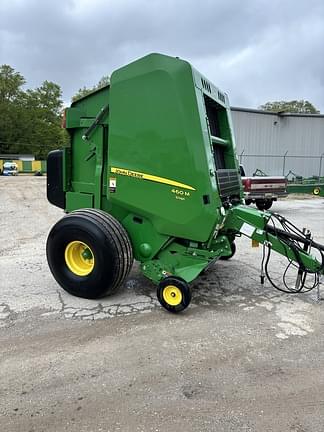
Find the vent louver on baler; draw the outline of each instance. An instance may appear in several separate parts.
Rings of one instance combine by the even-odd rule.
[[[237,169],[220,169],[216,171],[216,172],[219,189],[219,193],[222,198],[232,197],[240,195],[240,182]]]

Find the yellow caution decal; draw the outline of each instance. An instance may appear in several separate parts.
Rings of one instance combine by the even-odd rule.
[[[115,174],[137,178],[138,179],[151,181],[168,185],[178,187],[189,190],[195,191],[196,189],[191,186],[182,183],[169,179],[140,172],[128,170],[123,168],[111,167],[111,172]]]

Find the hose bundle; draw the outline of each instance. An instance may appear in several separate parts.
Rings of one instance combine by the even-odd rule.
[[[271,212],[271,216],[265,228],[266,238],[270,234],[275,235],[280,241],[284,248],[288,264],[282,276],[283,285],[279,286],[274,282],[269,273],[269,264],[272,250],[271,243],[267,240],[263,245],[263,254],[261,266],[261,282],[263,285],[265,276],[273,287],[282,292],[290,294],[303,293],[308,292],[319,287],[320,281],[320,276],[324,271],[324,246],[313,241],[311,234],[307,229],[301,230],[283,216]],[[308,269],[304,265],[301,257],[301,253],[310,254],[312,250],[316,250],[321,258],[321,263],[315,271]],[[294,266],[297,270],[297,275],[296,282],[294,287],[289,286],[287,282],[287,276],[288,270]],[[293,251],[296,264],[289,258],[287,246]],[[313,278],[311,285],[306,285],[306,282],[311,274]]]

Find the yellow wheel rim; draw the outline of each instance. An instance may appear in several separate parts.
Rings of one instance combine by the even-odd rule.
[[[182,300],[182,294],[181,290],[177,287],[172,285],[167,285],[163,290],[163,298],[166,303],[171,306],[176,306],[180,304]]]
[[[313,193],[315,195],[319,195],[320,191],[320,188],[314,188]]]
[[[85,243],[80,241],[72,241],[66,246],[65,251],[65,261],[67,266],[71,272],[79,276],[86,276],[90,274],[94,268],[95,262],[93,253],[89,246]]]

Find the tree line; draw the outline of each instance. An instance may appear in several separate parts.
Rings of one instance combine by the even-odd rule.
[[[5,64],[0,67],[0,154],[32,154],[38,159],[45,159],[49,151],[69,144],[69,138],[67,132],[61,128],[61,122],[63,111],[62,91],[59,85],[53,82],[45,80],[41,85],[35,89],[25,89],[26,80],[22,74],[14,70],[11,66]],[[91,88],[83,87],[73,96],[72,101],[76,100],[108,84],[109,84],[109,76],[103,76],[96,85]]]
[[[68,137],[66,131],[61,128],[61,118],[63,107],[62,93],[59,85],[49,81],[44,81],[41,86],[35,89],[22,89],[26,82],[25,78],[18,72],[8,65],[2,65],[0,68],[0,153],[29,154],[34,154],[37,159],[44,159],[50,150],[66,145],[68,142]]]
[[[8,65],[4,64],[0,68],[0,153],[9,154],[32,154],[38,159],[45,159],[49,151],[69,144],[69,138],[67,132],[61,128],[61,120],[63,109],[62,91],[59,85],[53,82],[45,80],[37,89],[24,89],[26,82],[25,77]],[[308,100],[293,101],[282,101],[268,102],[258,108],[263,110],[281,112],[320,113]],[[110,83],[109,76],[103,76],[96,85],[91,88],[83,87],[73,96],[72,102]]]
[[[267,111],[271,111],[279,113],[282,112],[292,113],[315,114],[319,114],[320,112],[312,103],[307,100],[294,100],[290,101],[278,101],[268,102],[258,108]]]

